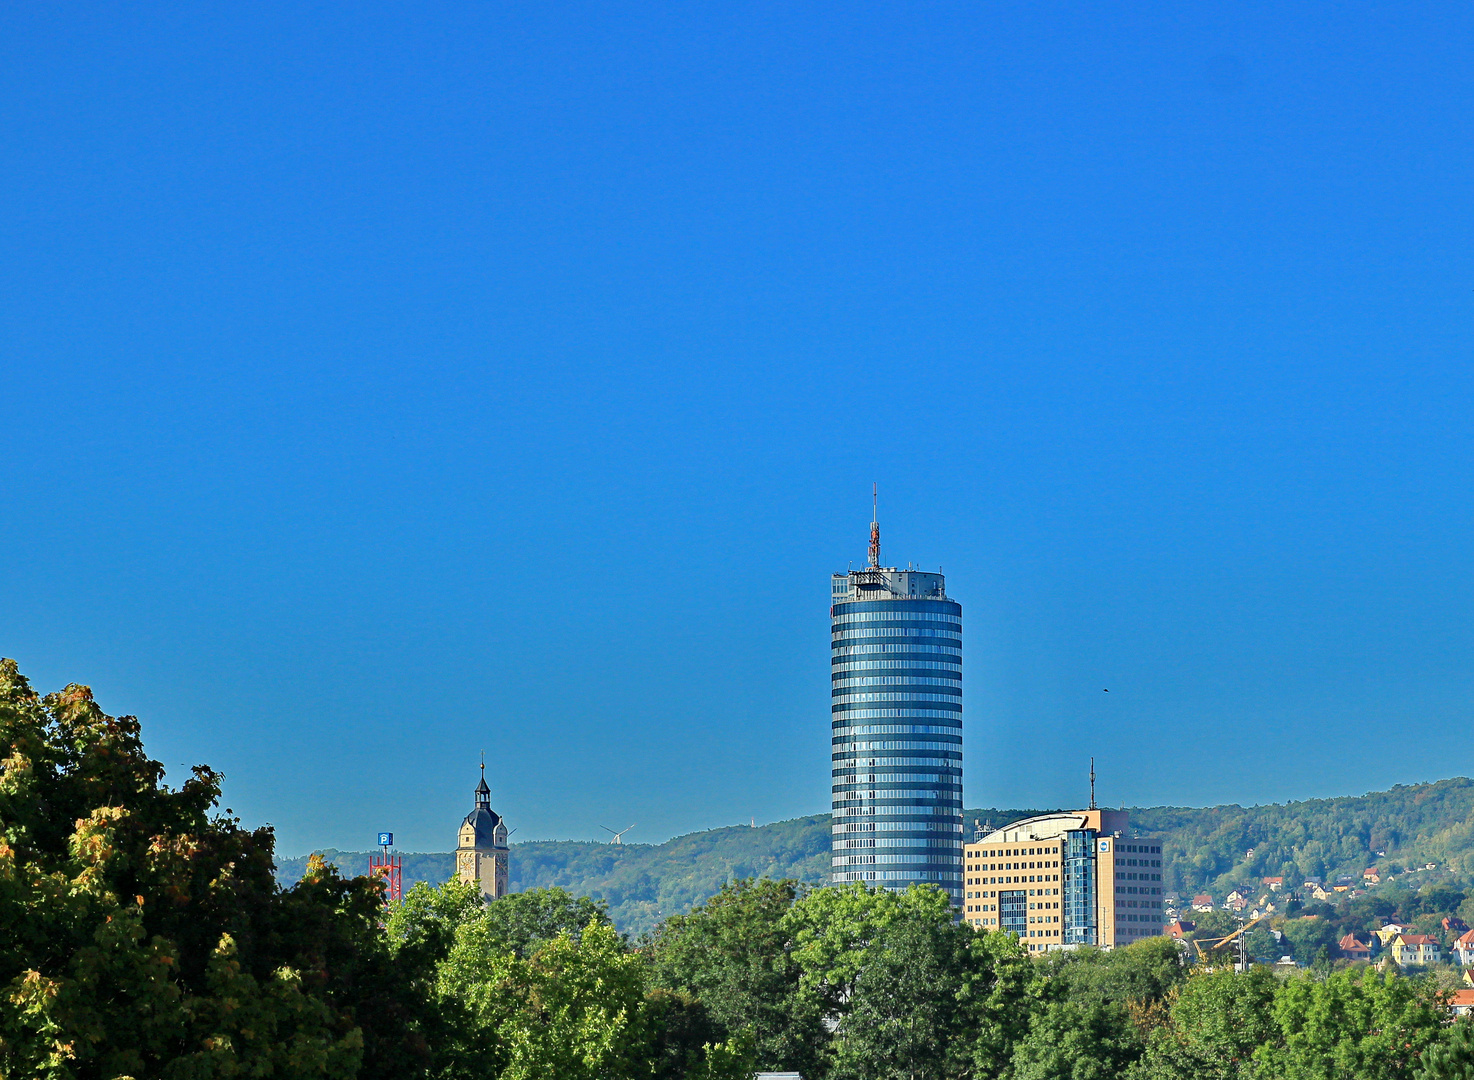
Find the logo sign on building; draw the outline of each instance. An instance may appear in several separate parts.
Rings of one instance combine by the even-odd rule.
[[[1110,850],[1110,840],[1099,840],[1099,851],[1107,854]]]
[[[380,832],[378,835],[378,844],[381,846],[392,846],[394,842],[393,832]]]

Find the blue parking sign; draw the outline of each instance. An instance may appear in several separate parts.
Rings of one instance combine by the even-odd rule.
[[[380,832],[378,835],[378,844],[381,846],[392,846],[394,842],[393,834],[390,832]]]

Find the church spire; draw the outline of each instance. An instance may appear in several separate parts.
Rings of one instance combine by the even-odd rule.
[[[489,808],[490,796],[490,790],[485,777],[484,751],[483,750],[481,765],[481,777],[475,792],[476,804],[478,808]]]

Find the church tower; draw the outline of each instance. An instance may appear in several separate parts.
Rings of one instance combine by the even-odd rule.
[[[456,863],[459,881],[478,883],[484,899],[489,900],[504,897],[508,888],[509,852],[507,841],[508,831],[502,818],[490,809],[490,790],[485,779],[485,766],[483,761],[481,778],[475,792],[475,808],[464,820],[460,829]]]

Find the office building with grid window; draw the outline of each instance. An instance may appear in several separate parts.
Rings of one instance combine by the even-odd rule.
[[[1034,952],[1090,945],[1109,949],[1163,933],[1161,840],[1131,834],[1127,812],[1092,809],[1032,817],[992,831],[965,846],[964,921],[979,929],[1012,931]]]
[[[960,907],[962,900],[962,605],[946,596],[943,574],[879,566],[879,526],[872,522],[870,564],[866,569],[831,576],[832,660],[832,881],[863,881],[874,886],[901,889],[917,882],[943,887]]]

